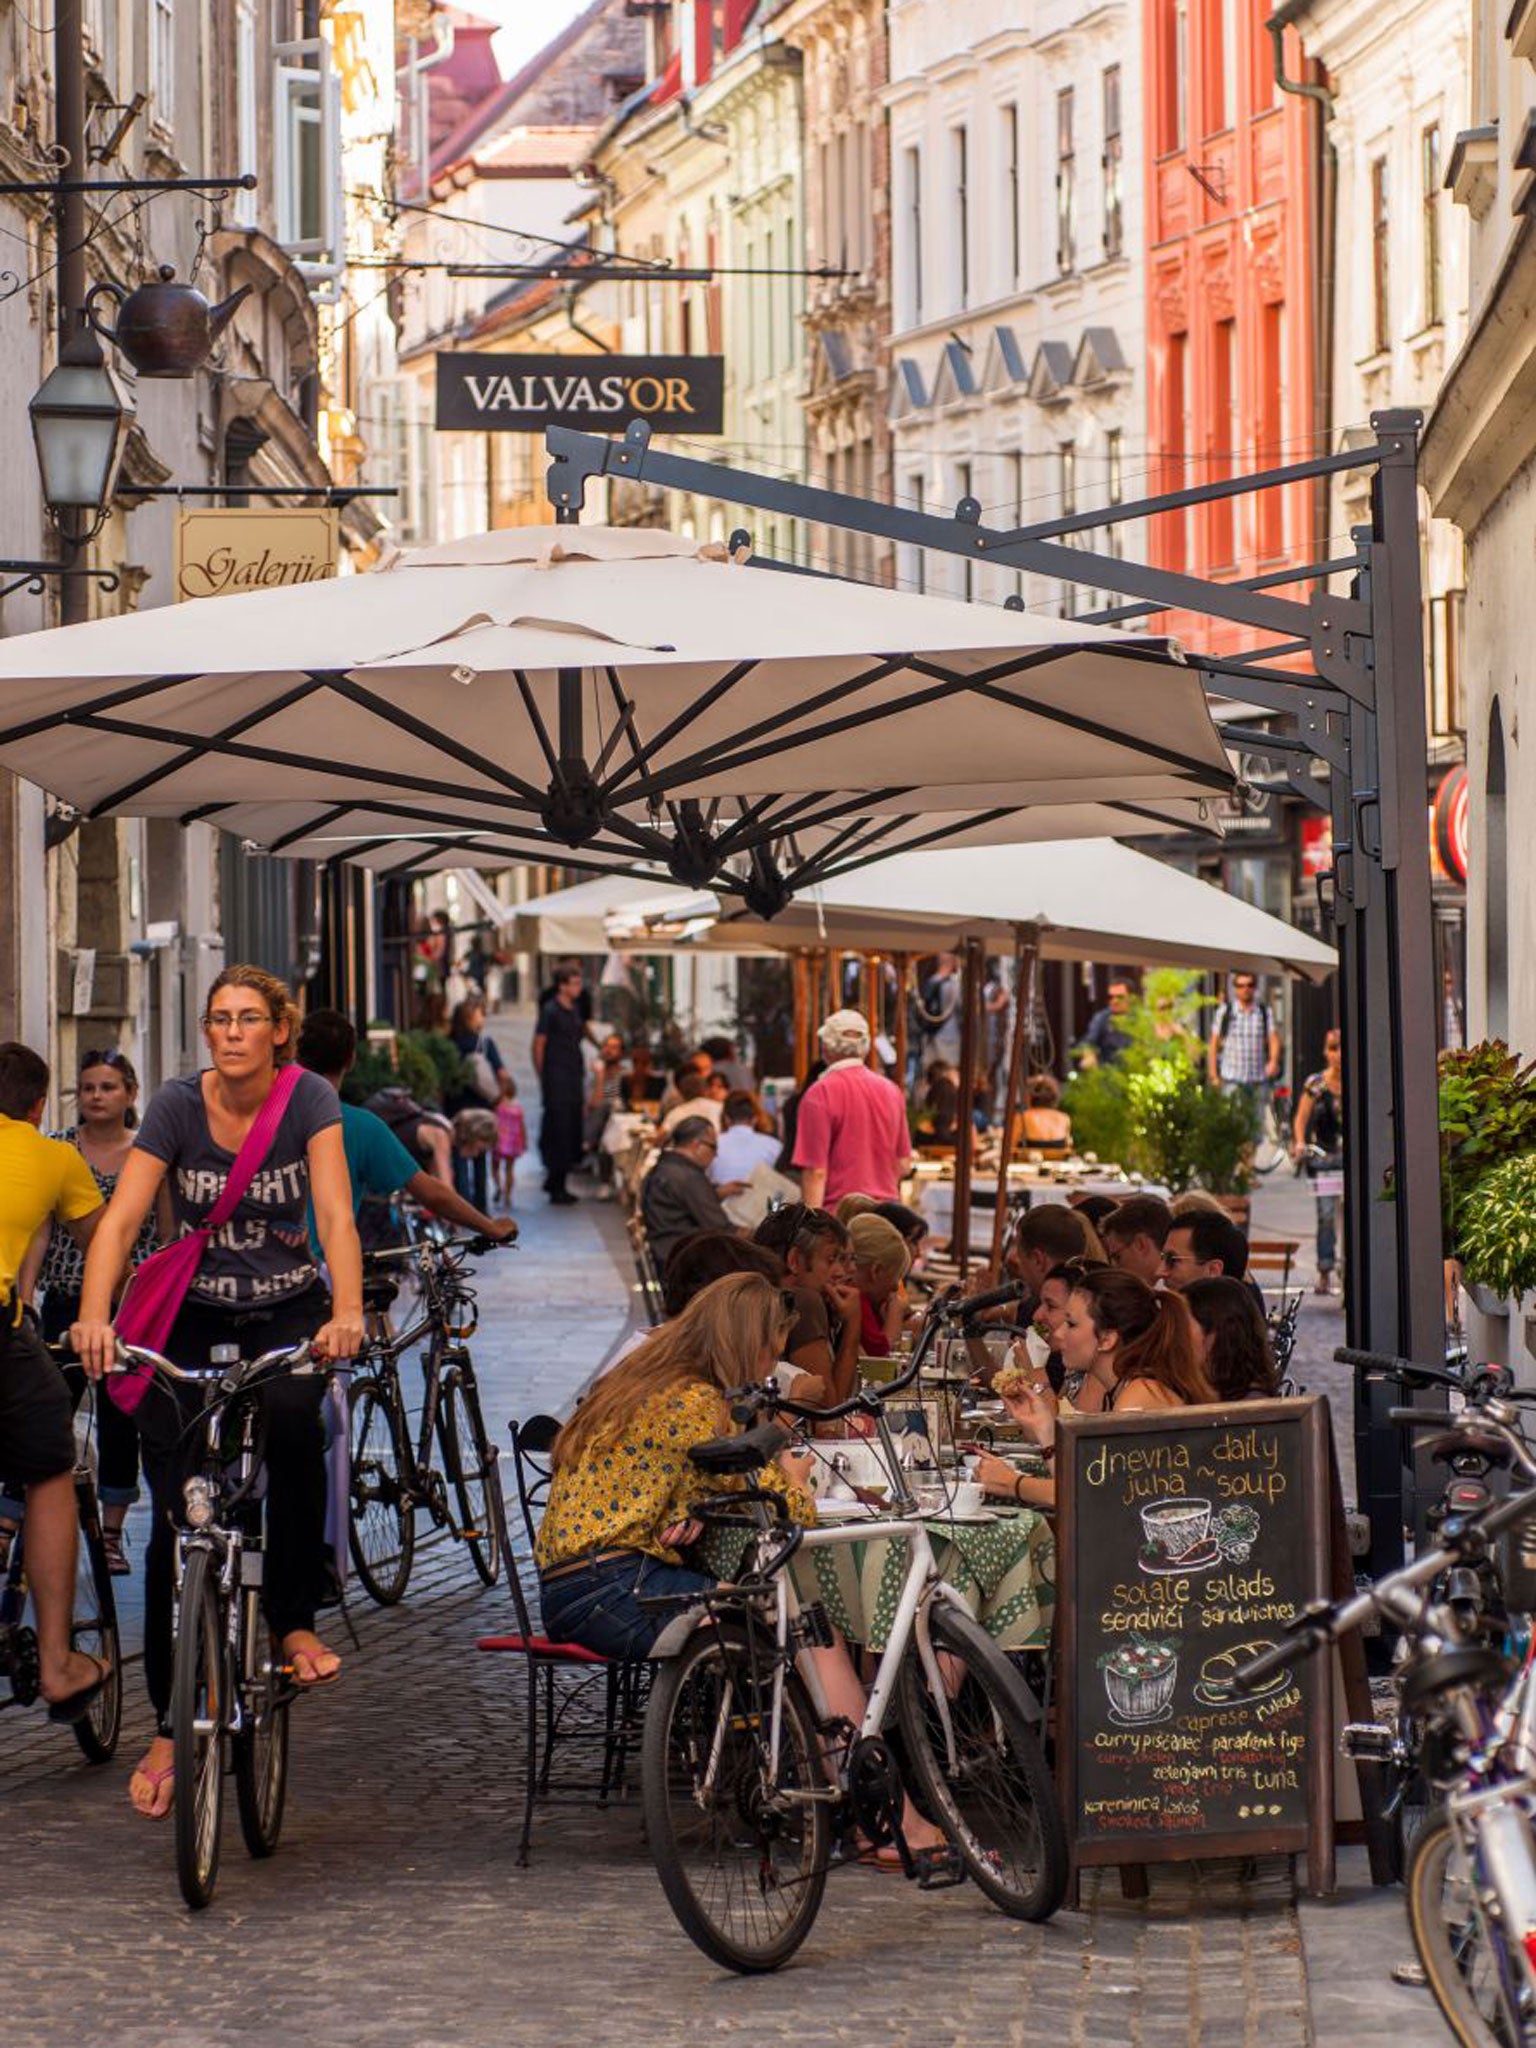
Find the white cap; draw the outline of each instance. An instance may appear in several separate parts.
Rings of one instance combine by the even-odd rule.
[[[819,1038],[823,1052],[829,1060],[867,1057],[871,1041],[867,1020],[856,1010],[842,1009],[830,1014],[820,1027]]]

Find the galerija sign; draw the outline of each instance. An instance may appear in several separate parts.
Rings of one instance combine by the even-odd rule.
[[[301,584],[333,577],[337,574],[339,513],[333,509],[219,508],[180,511],[176,523],[174,571],[176,600],[193,600]]]
[[[438,355],[436,425],[439,430],[541,432],[554,423],[585,431],[616,432],[639,418],[659,432],[714,435],[723,432],[724,359],[720,356],[529,355],[516,353],[451,353]]]

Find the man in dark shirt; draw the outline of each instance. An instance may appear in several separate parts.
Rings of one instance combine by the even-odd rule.
[[[693,1115],[676,1124],[668,1144],[642,1185],[641,1209],[650,1247],[658,1271],[664,1270],[669,1253],[682,1238],[700,1230],[731,1232],[734,1228],[708,1175],[718,1144],[718,1133],[710,1119]]]
[[[582,1157],[585,1074],[582,1050],[584,1031],[580,1010],[583,981],[580,965],[563,963],[556,971],[553,994],[541,1008],[532,1049],[533,1062],[540,1079],[543,1101],[540,1146],[546,1173],[546,1190],[552,1205],[569,1205],[578,1199],[567,1190],[566,1178]]]
[[[1130,1008],[1132,991],[1129,982],[1122,977],[1116,977],[1109,982],[1107,1006],[1095,1011],[1080,1046],[1091,1049],[1097,1062],[1103,1064],[1114,1063],[1130,1044],[1130,1038],[1123,1028],[1123,1021]]]

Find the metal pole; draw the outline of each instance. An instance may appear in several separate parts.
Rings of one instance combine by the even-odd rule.
[[[809,1004],[809,963],[804,950],[795,952],[792,962],[793,1012],[793,1060],[796,1085],[800,1084],[810,1064]]]
[[[977,1014],[981,979],[982,941],[975,937],[965,939],[961,967],[961,1013],[960,1080],[957,1113],[954,1198],[951,1255],[957,1259],[962,1280],[969,1271],[975,1075],[978,1045]]]
[[[1016,931],[1014,1015],[1001,1123],[1001,1146],[991,1252],[992,1268],[1000,1274],[1008,1204],[1008,1173],[1018,1126],[1026,1049],[1033,1012],[1039,952],[1039,927],[1020,925]]]
[[[56,271],[56,335],[61,353],[83,319],[87,287],[86,247],[87,233],[85,193],[70,187],[81,179],[85,166],[86,98],[82,0],[55,0],[54,72],[55,78],[55,143],[61,157],[61,181],[55,197]],[[79,623],[88,616],[90,599],[89,578],[60,578],[59,623]],[[78,512],[61,513],[58,523],[64,561],[71,564],[79,550],[83,524]]]
[[[894,1031],[898,1082],[905,1097],[909,1095],[908,1082],[909,1039],[908,1028],[908,997],[911,961],[909,953],[901,952],[894,956],[897,975],[895,1024]]]

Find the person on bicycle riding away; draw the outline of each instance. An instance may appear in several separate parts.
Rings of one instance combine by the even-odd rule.
[[[791,1296],[757,1273],[737,1273],[715,1280],[596,1383],[554,1441],[550,1492],[535,1547],[546,1635],[620,1659],[645,1659],[670,1616],[639,1604],[658,1595],[704,1595],[718,1578],[681,1557],[705,1533],[689,1506],[703,1495],[738,1490],[742,1481],[705,1475],[688,1460],[691,1447],[734,1432],[726,1395],[731,1389],[772,1379],[797,1312]],[[808,1526],[816,1519],[810,1485],[814,1454],[802,1446],[785,1450],[751,1482],[781,1494],[791,1519]],[[844,1643],[811,1652],[833,1716],[861,1722],[866,1698]],[[908,1808],[903,1825],[913,1852],[940,1850],[946,1838]]]
[[[316,1074],[298,1075],[266,1154],[228,1224],[213,1233],[163,1349],[184,1368],[207,1367],[219,1346],[233,1346],[242,1359],[308,1340],[323,1361],[354,1357],[363,1340],[361,1261],[336,1092]],[[102,1375],[114,1358],[113,1283],[163,1182],[169,1185],[175,1223],[182,1232],[200,1228],[218,1200],[241,1146],[295,1049],[298,1015],[285,983],[258,967],[226,967],[210,988],[202,1022],[212,1067],[164,1085],[152,1100],[86,1262],[80,1316],[71,1337],[88,1374]],[[264,1603],[297,1685],[334,1683],[341,1660],[315,1633],[316,1612],[331,1583],[325,1540],[326,1479],[320,1414],[325,1380],[318,1375],[276,1378],[263,1391],[263,1443],[268,1476]],[[145,1677],[159,1732],[130,1780],[130,1796],[138,1812],[155,1819],[168,1814],[174,1795],[168,1719],[173,1652],[173,1571],[184,1484],[197,1455],[198,1434],[187,1429],[199,1402],[156,1384],[136,1409],[154,1512],[145,1568]],[[328,1293],[305,1229],[310,1201],[331,1285]]]
[[[495,1220],[471,1204],[447,1181],[423,1169],[384,1121],[369,1110],[341,1100],[340,1107],[343,1142],[355,1209],[368,1197],[387,1198],[404,1192],[428,1211],[465,1230],[499,1242],[513,1241],[518,1235],[518,1224],[510,1218]],[[298,1033],[297,1056],[300,1065],[326,1082],[338,1094],[356,1058],[357,1032],[351,1021],[338,1010],[323,1008],[307,1012]],[[311,1246],[318,1254],[319,1244],[312,1206],[308,1223]]]
[[[87,1162],[73,1146],[43,1137],[40,1128],[50,1081],[48,1065],[30,1048],[13,1040],[0,1045],[0,1473],[25,1488],[26,1569],[36,1615],[41,1689],[54,1721],[78,1721],[110,1679],[110,1667],[101,1659],[71,1649],[71,1627],[77,1570],[78,1530],[74,1484],[75,1448],[68,1386],[24,1308],[18,1281],[31,1242],[45,1222],[58,1221],[83,1249],[92,1242],[105,1211]],[[108,1269],[108,1288],[124,1266]]]
[[[1207,1053],[1207,1071],[1210,1084],[1228,1094],[1241,1094],[1248,1100],[1257,1127],[1264,1097],[1279,1078],[1282,1064],[1282,1042],[1268,1005],[1259,1000],[1257,976],[1250,970],[1238,970],[1232,977],[1230,998],[1217,1007]]]

